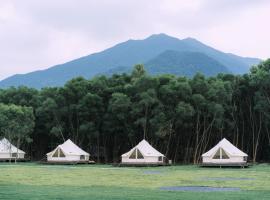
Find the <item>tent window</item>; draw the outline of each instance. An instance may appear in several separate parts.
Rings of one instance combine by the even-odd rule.
[[[213,159],[229,159],[229,157],[223,149],[219,148],[213,157]]]
[[[162,156],[159,156],[158,158],[158,162],[159,160],[161,163],[162,159]]]
[[[135,149],[130,156],[129,159],[136,159],[136,149]]]
[[[137,159],[144,159],[144,158],[140,151],[137,149]]]
[[[53,157],[58,157],[58,148],[52,156]]]
[[[12,153],[12,157],[17,157],[17,153]]]
[[[85,156],[84,155],[80,155],[80,160],[85,160]]]
[[[64,153],[63,152],[60,148],[59,150],[59,157],[65,157]]]

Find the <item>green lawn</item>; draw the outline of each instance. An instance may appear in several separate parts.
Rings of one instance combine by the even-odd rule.
[[[119,168],[106,165],[92,165],[62,166],[31,164],[19,163],[21,164],[0,164],[0,199],[25,200],[50,200],[55,199],[72,200],[76,199],[80,200],[91,199],[99,200],[106,199],[113,199],[118,200],[125,199],[136,200],[151,199],[155,200],[162,199],[167,200],[180,199],[187,200],[191,199],[210,200],[241,199],[246,200],[251,199],[266,200],[270,200],[270,165],[263,164],[251,167],[247,169],[237,169],[201,168],[194,166],[179,166],[165,167],[143,168]],[[241,188],[241,191],[227,192],[196,192],[162,191],[159,188],[164,186],[204,186],[227,187],[236,187]],[[243,180],[218,180],[215,178],[250,178]]]

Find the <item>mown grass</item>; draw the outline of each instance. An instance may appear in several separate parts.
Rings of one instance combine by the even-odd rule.
[[[31,164],[22,164],[0,164],[0,199],[29,200],[61,199],[65,200],[76,199],[82,200],[91,199],[96,199],[100,200],[105,199],[128,199],[136,200],[151,199],[155,200],[162,199],[180,199],[187,200],[192,199],[211,200],[218,199],[222,200],[229,199],[261,199],[270,199],[270,166],[266,164],[254,166],[248,169],[212,168],[200,168],[196,166],[178,166],[166,167],[144,168],[119,168],[106,165],[94,165],[88,166],[84,165],[70,166],[59,166]],[[241,188],[241,191],[227,192],[179,192],[163,191],[158,188],[165,186],[203,186],[226,187],[236,187]],[[222,180],[210,179],[208,178],[250,178],[247,180]],[[150,171],[158,172],[153,174],[147,172]]]

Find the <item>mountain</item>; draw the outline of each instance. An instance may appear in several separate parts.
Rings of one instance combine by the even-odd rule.
[[[101,52],[92,54],[69,62],[51,67],[46,70],[37,71],[26,74],[12,76],[0,82],[0,87],[5,88],[11,86],[18,86],[23,85],[36,88],[40,88],[50,86],[59,86],[64,85],[65,82],[77,76],[82,76],[86,78],[90,78],[96,75],[104,74],[119,69],[129,69],[136,64],[141,63],[148,65],[151,70],[151,73],[156,73],[153,64],[157,65],[156,70],[166,67],[175,69],[167,71],[177,71],[175,68],[180,67],[181,60],[175,58],[175,56],[182,52],[195,52],[203,54],[205,55],[200,57],[208,56],[208,60],[211,59],[211,63],[215,62],[217,67],[222,70],[219,72],[231,72],[237,74],[246,73],[251,66],[260,62],[260,59],[254,58],[246,58],[231,54],[221,52],[198,41],[196,39],[188,38],[182,40],[163,34],[156,34],[158,35],[153,35],[143,40],[129,40],[114,46]],[[183,64],[193,66],[192,70],[196,70],[200,67],[205,67],[206,65],[197,66],[193,63],[188,63],[187,61],[182,61],[181,66],[183,69]],[[174,66],[169,65],[170,61],[169,56],[174,57]],[[211,72],[207,72],[207,74],[216,74],[216,70],[211,67],[209,69],[214,70]],[[191,62],[190,55],[185,57]],[[187,72],[183,72],[183,75],[193,73]],[[184,67],[187,70],[191,70],[191,67]],[[165,55],[168,59],[160,57]],[[169,64],[165,65],[165,59]],[[162,61],[163,63],[158,64],[158,61]],[[182,72],[179,68],[178,73]],[[193,54],[197,56],[199,54]],[[202,68],[201,71],[205,71]]]
[[[171,74],[188,76],[190,77],[199,72],[207,76],[213,76],[219,73],[230,73],[230,71],[223,65],[217,61],[206,55],[202,53],[198,52],[179,52],[171,50],[167,50],[145,64],[147,72],[151,74]]]
[[[202,53],[198,52],[192,52],[188,51],[184,52],[180,52],[172,50],[167,50],[145,63],[144,65],[147,72],[153,75],[164,74],[170,74],[186,76],[190,77],[199,72],[207,76],[213,76],[219,73],[231,73],[226,67],[217,61],[206,55]],[[104,72],[103,74],[110,76],[114,74],[131,73],[133,67],[117,67]]]

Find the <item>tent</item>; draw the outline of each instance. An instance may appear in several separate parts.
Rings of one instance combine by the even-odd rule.
[[[75,163],[82,162],[88,162],[90,154],[86,152],[80,148],[69,139],[67,141],[62,144],[57,146],[54,150],[46,154],[47,156],[47,161],[50,162],[77,162]]]
[[[240,150],[231,143],[226,139],[224,138],[215,146],[207,152],[202,155],[202,160],[203,164],[222,164],[226,165],[235,164],[244,164],[248,161],[247,160],[248,155]]]
[[[4,137],[1,141],[0,139],[0,160],[7,160],[12,159],[10,160],[20,159],[24,159],[25,153],[25,152],[19,149],[15,146],[9,142],[10,141],[5,138]]]
[[[128,152],[122,155],[122,163],[125,164],[161,164],[165,162],[165,156],[158,151],[149,144],[146,140],[142,140],[138,145],[133,148]]]

